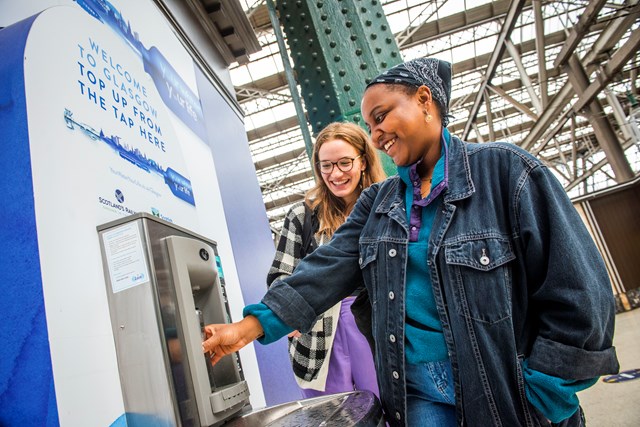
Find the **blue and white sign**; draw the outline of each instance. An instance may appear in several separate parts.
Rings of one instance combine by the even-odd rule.
[[[0,209],[0,241],[4,242],[0,262],[0,282],[4,297],[0,302],[0,335],[3,339],[0,369],[0,425],[89,425],[125,427],[126,419],[110,319],[104,275],[109,274],[117,291],[148,282],[147,262],[137,230],[124,228],[106,236],[105,247],[110,251],[108,273],[103,268],[97,226],[137,212],[146,212],[217,241],[233,317],[239,319],[244,304],[230,236],[229,221],[221,195],[231,192],[237,200],[238,188],[249,188],[259,207],[263,206],[254,172],[238,174],[240,167],[254,168],[248,153],[242,165],[235,159],[219,162],[232,170],[232,192],[221,185],[211,147],[212,135],[233,135],[233,143],[246,136],[240,119],[228,110],[227,102],[198,69],[153,1],[96,0],[92,1],[31,0],[0,5],[0,69],[0,148],[1,192],[6,198]],[[241,355],[254,406],[265,405],[254,350],[248,347]],[[1,22],[20,7],[40,14],[19,22]],[[255,262],[255,232],[248,241]],[[250,198],[244,190],[239,212]],[[201,107],[200,96],[208,102],[209,114]],[[266,238],[269,224],[263,219]]]

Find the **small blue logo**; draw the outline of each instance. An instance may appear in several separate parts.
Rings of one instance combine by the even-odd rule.
[[[115,192],[115,196],[119,203],[125,202],[124,201],[124,196],[122,192],[118,189],[116,189]]]
[[[152,215],[160,219],[173,223],[173,219],[162,214],[161,213],[158,208],[152,207],[151,206],[151,211]]]
[[[143,273],[140,273],[136,274],[131,277],[131,281],[133,282],[137,282],[144,279],[145,278],[145,274]]]

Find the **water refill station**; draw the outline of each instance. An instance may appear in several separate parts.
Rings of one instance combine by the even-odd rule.
[[[213,368],[201,350],[204,324],[230,322],[228,302],[220,268],[216,243],[142,212],[98,227],[105,268],[110,311],[122,386],[125,393],[125,405],[136,414],[154,414],[154,423],[171,426],[171,420],[180,419],[187,425],[212,425],[221,422],[244,407],[249,401],[249,391],[238,354],[225,358]]]
[[[227,67],[260,48],[238,1],[118,0],[29,0],[0,3],[0,193],[4,197],[0,207],[0,284],[3,296],[0,300],[0,422],[1,426],[184,426],[347,425],[382,425],[380,405],[371,393],[352,393],[301,401],[288,360],[286,339],[268,346],[251,345],[212,368],[201,351],[202,325],[241,319],[243,305],[259,301],[265,291],[265,278],[275,251],[244,128],[243,115],[235,97]]]
[[[334,425],[383,427],[382,411],[377,399],[371,392],[354,392],[294,401],[255,410],[249,404],[249,391],[240,359],[237,354],[224,358],[213,368],[201,348],[204,324],[223,323],[230,321],[226,287],[218,264],[219,256],[215,242],[145,213],[139,213],[98,227],[105,268],[111,317],[128,424],[147,426],[203,426],[224,425],[229,427],[306,426]],[[143,285],[131,284],[144,276],[150,279]]]

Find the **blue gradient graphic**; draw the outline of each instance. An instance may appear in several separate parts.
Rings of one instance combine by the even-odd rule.
[[[201,104],[199,98],[188,86],[162,53],[154,45],[147,49],[138,38],[138,34],[131,28],[130,22],[125,20],[121,13],[109,2],[105,0],[75,0],[77,4],[90,15],[108,26],[119,36],[124,40],[141,56],[145,71],[152,79],[157,90],[166,106],[184,123],[203,140],[207,140]]]
[[[171,191],[175,196],[188,203],[195,206],[195,201],[190,180],[174,170],[169,166],[165,171],[162,166],[137,148],[128,148],[125,144],[121,143],[121,138],[115,135],[106,136],[102,130],[98,132],[92,127],[84,123],[80,123],[73,118],[73,112],[67,109],[64,113],[64,117],[67,127],[73,130],[77,127],[87,135],[90,139],[102,141],[119,154],[121,158],[143,170],[150,173],[153,172],[161,176],[169,187]]]

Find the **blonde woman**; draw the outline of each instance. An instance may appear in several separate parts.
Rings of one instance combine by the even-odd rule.
[[[286,216],[278,242],[276,255],[267,278],[268,285],[291,274],[301,259],[319,245],[329,241],[336,230],[346,219],[363,189],[385,178],[375,149],[370,145],[368,134],[354,123],[331,123],[318,134],[314,148],[312,161],[317,184],[307,192],[304,201],[293,205]],[[371,349],[365,338],[357,329],[350,308],[355,298],[355,293],[329,309],[319,318],[310,332],[301,334],[296,330],[289,335],[290,342],[289,351],[294,375],[304,398],[356,390],[369,390],[379,395]],[[309,241],[305,242],[305,232],[313,236]]]

